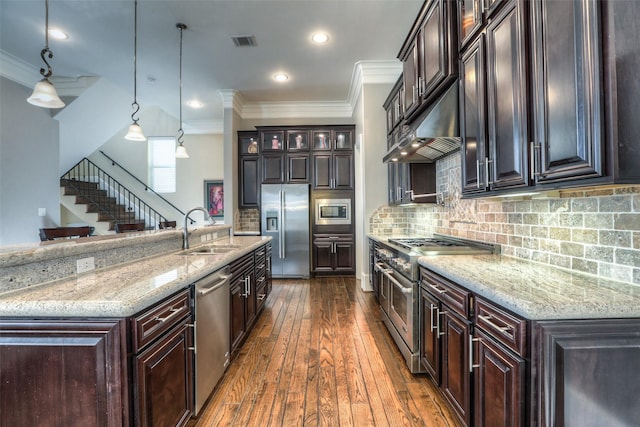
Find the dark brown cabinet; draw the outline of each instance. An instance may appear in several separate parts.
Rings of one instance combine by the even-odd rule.
[[[483,26],[488,18],[497,10],[499,6],[505,3],[505,0],[460,0],[458,14],[458,31],[461,48],[465,47],[474,37]]]
[[[537,322],[535,326],[535,371],[538,375],[536,385],[540,398],[536,400],[540,426],[548,427],[561,425],[584,426],[603,426],[612,425],[629,427],[637,426],[640,419],[640,406],[637,401],[640,390],[640,319],[593,319],[587,320]]]
[[[314,274],[338,273],[341,274],[353,274],[355,271],[355,244],[353,235],[349,234],[341,235],[334,235],[316,234],[313,238],[312,246],[313,268]]]
[[[320,190],[352,190],[354,187],[353,157],[352,153],[313,153],[313,189]]]
[[[484,183],[493,189],[520,187],[528,185],[528,171],[527,156],[528,138],[527,115],[528,111],[527,102],[525,27],[526,3],[514,0],[507,4],[489,23],[486,32],[487,62],[486,75],[488,111],[488,155],[484,165],[489,181]]]
[[[532,65],[533,105],[533,138],[530,146],[532,178],[537,183],[600,177],[604,174],[604,155],[603,90],[601,66],[602,62],[600,10],[601,1],[591,0],[565,1],[546,1],[536,0],[531,2]]]
[[[191,289],[186,289],[132,318],[131,317],[132,344],[135,354],[134,385],[135,395],[134,416],[135,426],[184,426],[190,418],[194,408],[193,351],[193,340],[192,329],[188,326],[192,322]]]
[[[460,15],[461,53],[461,133],[463,141],[463,194],[468,195],[532,188],[541,190],[616,181],[620,170],[615,159],[619,159],[618,149],[613,146],[614,138],[606,144],[607,108],[615,109],[614,103],[606,105],[606,75],[616,73],[604,58],[602,8],[606,8],[609,3],[592,0],[561,1],[497,1],[479,8],[474,2],[465,0],[461,5]]]
[[[485,163],[487,156],[487,114],[485,76],[485,37],[482,33],[478,38],[467,50],[463,55],[460,62],[460,87],[461,91],[460,102],[461,117],[460,130],[463,137],[463,143],[461,160],[462,176],[462,188],[464,193],[484,192],[486,190]]]
[[[333,129],[318,129],[312,131],[313,145],[313,169],[312,188],[315,190],[354,190],[353,142],[354,134],[353,128],[335,128]]]
[[[193,411],[193,350],[191,288],[187,288],[171,296],[133,317],[125,319],[84,319],[55,320],[45,319],[20,319],[0,321],[0,416],[0,425],[30,425],[47,426],[70,425],[95,426],[176,426],[185,425]]]
[[[386,113],[387,125],[387,130],[389,134],[395,129],[398,124],[402,122],[404,115],[403,103],[404,99],[403,84],[403,78],[401,75],[390,93],[387,99],[383,105]]]
[[[455,313],[444,304],[443,309],[440,313],[442,325],[442,358],[443,364],[441,372],[441,389],[457,415],[465,425],[470,426],[472,406],[471,399],[471,377],[469,363],[470,358],[469,354],[470,350],[471,322]]]
[[[231,300],[231,350],[232,354],[237,350],[246,337],[248,331],[256,317],[257,302],[255,292],[254,253],[252,252],[234,261],[230,264],[231,280],[230,278]]]
[[[436,163],[397,163],[393,162],[388,164],[388,176],[389,204],[420,203],[436,203],[436,196],[422,197],[426,194],[434,194],[436,191]]]
[[[474,410],[475,426],[515,427],[526,425],[524,421],[525,377],[525,361],[496,342],[481,330],[477,330],[474,334],[474,341],[477,341],[476,360],[473,361],[474,365],[475,403]]]
[[[467,194],[507,188],[525,187],[529,185],[528,154],[528,117],[526,61],[526,2],[511,0],[488,21],[486,28],[462,55],[461,68],[461,133],[463,141],[463,162],[462,173],[463,191]]]
[[[461,421],[467,426],[471,425],[472,404],[471,399],[470,341],[472,325],[468,319],[470,300],[470,293],[443,278],[424,269],[420,269],[421,281],[422,337],[426,341],[421,343],[420,352],[420,359],[425,369],[439,387]]]
[[[136,426],[184,426],[190,418],[193,410],[193,355],[189,348],[193,347],[188,318],[183,320],[166,335],[141,353],[136,356],[136,374],[135,378],[136,388]]]
[[[260,157],[259,159],[260,148],[257,132],[238,131],[239,158],[239,208],[256,208],[259,206],[260,194]]]
[[[485,299],[476,296],[475,301],[471,368],[474,374],[474,417],[476,426],[492,426],[515,427],[527,425],[525,421],[526,408],[525,401],[526,397],[525,393],[526,381],[527,334],[528,322],[503,310]]]
[[[455,2],[443,0],[426,1],[398,56],[403,63],[404,111],[404,116],[409,119],[416,116],[436,96],[454,80],[457,74],[457,38],[455,28],[456,7]]]
[[[129,401],[126,360],[126,336],[124,320],[104,319],[46,320],[4,319],[0,321],[0,413],[0,426],[56,426],[67,425],[90,426],[129,426]]]
[[[232,356],[235,355],[255,323],[271,290],[271,245],[265,245],[238,259],[230,264],[231,277],[230,282],[231,314],[231,327],[230,336]]]

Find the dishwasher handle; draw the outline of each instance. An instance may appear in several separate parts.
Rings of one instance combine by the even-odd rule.
[[[218,278],[222,279],[211,286],[204,288],[198,290],[198,294],[199,296],[203,296],[215,291],[228,283],[229,279],[232,275],[222,275]]]

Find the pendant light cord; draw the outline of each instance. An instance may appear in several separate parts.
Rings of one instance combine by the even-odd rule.
[[[133,111],[131,117],[134,124],[138,124],[138,118],[135,117],[141,108],[137,102],[137,8],[138,4],[137,0],[135,0],[134,3],[134,100],[132,104]]]
[[[184,132],[182,128],[182,61],[183,39],[183,30],[187,28],[185,24],[179,23],[175,25],[180,31],[180,38],[179,61],[179,109],[180,123],[180,127],[178,131],[178,137],[177,139],[180,146],[184,145],[183,144],[183,140]]]
[[[48,79],[52,74],[52,69],[50,65],[45,56],[49,58],[49,59],[53,59],[53,54],[49,48],[48,42],[49,12],[48,0],[45,0],[45,48],[41,52],[41,58],[47,67],[47,71],[43,68],[40,69],[40,74],[45,78],[43,79]]]

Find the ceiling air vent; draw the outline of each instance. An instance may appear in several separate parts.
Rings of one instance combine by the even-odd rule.
[[[238,47],[252,46],[256,46],[256,40],[254,35],[243,35],[241,36],[232,36],[232,39],[235,46]]]

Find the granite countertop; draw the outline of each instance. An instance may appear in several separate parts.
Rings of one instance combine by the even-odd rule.
[[[209,274],[228,264],[233,260],[257,248],[272,238],[262,236],[237,236],[223,238],[207,244],[212,245],[238,245],[238,249],[223,254],[189,255],[184,250],[138,260],[109,267],[22,289],[0,293],[0,316],[11,317],[120,317],[131,316]],[[199,247],[194,245],[191,250]]]
[[[640,287],[537,263],[512,257],[497,255],[451,255],[419,258],[420,264],[477,294],[486,298],[530,320],[604,318],[623,318],[640,317]]]

